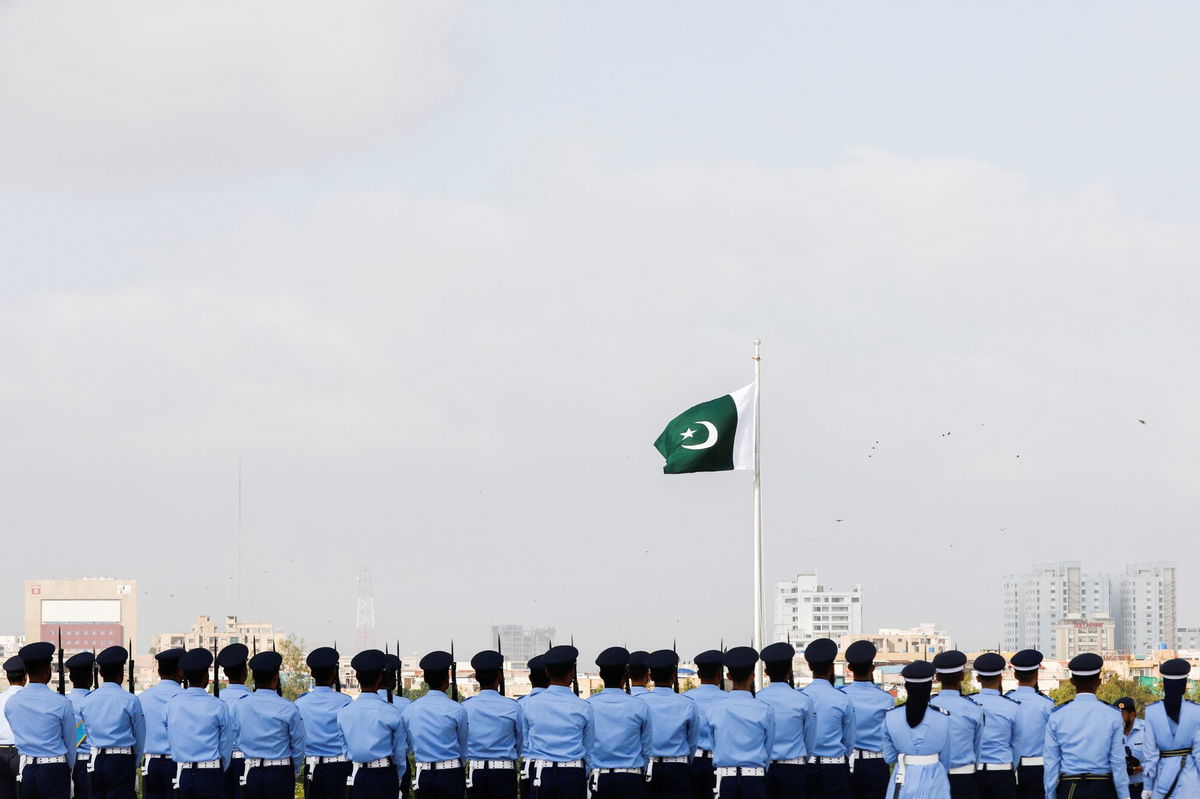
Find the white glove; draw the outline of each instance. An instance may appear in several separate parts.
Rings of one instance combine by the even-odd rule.
[[[1141,793],[1141,799],[1152,799],[1152,792],[1144,789]]]

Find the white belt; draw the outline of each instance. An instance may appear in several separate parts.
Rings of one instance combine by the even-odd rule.
[[[785,759],[775,760],[771,761],[771,765],[805,765],[807,762],[807,758],[801,757],[802,758]]]
[[[963,766],[948,768],[947,773],[951,775],[970,774],[974,774],[976,770],[976,766],[973,764]]]
[[[143,776],[148,776],[149,765],[152,760],[161,759],[169,759],[170,755],[159,753],[145,753],[141,772]]]
[[[473,777],[474,773],[477,769],[486,770],[508,770],[516,768],[516,761],[512,760],[501,760],[471,759],[467,761],[467,769],[466,786],[468,789],[473,788]]]
[[[859,759],[882,759],[884,756],[882,752],[868,750],[856,749],[852,755],[852,757]]]
[[[533,784],[536,788],[541,786],[541,774],[544,769],[549,768],[583,768],[584,764],[582,760],[578,760],[562,762],[543,760],[532,760],[533,776]]]
[[[592,769],[589,775],[588,786],[588,795],[590,799],[599,790],[599,780],[601,775],[614,774],[632,774],[641,775],[643,771],[639,768],[625,768],[606,768]]]
[[[133,747],[105,747],[94,750],[94,754],[98,755],[103,754],[126,755],[133,754],[134,750]]]
[[[351,772],[346,781],[347,786],[353,786],[357,773],[360,768],[372,769],[385,768],[394,764],[390,756],[367,762],[353,762]]]
[[[1013,770],[1013,763],[982,763],[978,765],[978,771],[1009,771]]]
[[[1020,766],[1044,766],[1044,757],[1040,756],[1032,756],[1030,757],[1022,757],[1020,760]]]
[[[84,762],[90,762],[91,758],[91,754],[90,751],[86,753],[77,753],[76,760],[77,763]]]
[[[416,766],[414,776],[414,786],[419,792],[421,778],[422,774],[427,771],[437,771],[455,769],[460,769],[462,765],[461,761],[456,758],[441,761],[431,762],[416,762]]]
[[[829,757],[815,756],[809,759],[809,763],[820,764],[842,764],[847,762],[847,758],[844,756]]]
[[[694,757],[699,758],[711,758],[713,754],[711,750],[699,749],[699,748],[694,751]]]
[[[939,762],[939,756],[935,754],[921,755],[911,755],[902,753],[898,757],[898,763],[895,774],[895,784],[902,785],[904,781],[907,766],[923,766],[935,764]]]
[[[231,754],[231,758],[236,760],[237,759],[244,759],[245,757],[244,752],[234,750]]]
[[[763,777],[766,773],[766,769],[761,767],[720,767],[713,769],[716,776],[714,791],[714,795],[716,799],[720,799],[721,783],[724,778],[741,776],[752,777]]]
[[[19,761],[16,781],[20,782],[26,765],[34,765],[66,763],[67,759],[65,755],[52,757],[35,757],[19,755]]]
[[[275,759],[249,758],[244,758],[245,766],[242,773],[239,778],[239,784],[243,786],[247,785],[247,779],[250,771],[256,768],[269,767],[292,766],[294,762],[289,758]]]
[[[689,763],[689,757],[685,755],[683,756],[664,756],[651,758],[652,762],[667,764],[678,763]]]
[[[176,775],[173,784],[176,790],[180,789],[181,776],[184,770],[191,769],[218,769],[222,768],[222,763],[220,759],[214,760],[186,763],[180,762],[176,762]]]
[[[306,778],[311,781],[315,770],[319,765],[329,763],[337,763],[348,762],[348,758],[342,755],[336,756],[309,756],[305,758],[306,770]]]

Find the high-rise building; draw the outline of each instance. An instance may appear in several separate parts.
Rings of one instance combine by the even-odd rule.
[[[1056,657],[1061,660],[1067,660],[1085,652],[1093,652],[1103,655],[1113,653],[1116,648],[1115,621],[1106,614],[1097,614],[1086,620],[1077,614],[1067,616],[1057,622],[1054,628]]]
[[[150,652],[155,653],[173,648],[193,649],[203,647],[215,652],[230,644],[241,643],[255,651],[265,651],[278,648],[278,643],[284,636],[273,624],[265,622],[242,622],[235,616],[225,616],[223,629],[215,623],[209,615],[199,616],[187,632],[155,634]]]
[[[1028,648],[1038,649],[1053,660],[1070,657],[1059,648],[1059,624],[1064,621],[1079,622],[1108,620],[1113,624],[1116,651],[1144,655],[1157,648],[1168,648],[1175,643],[1177,635],[1176,619],[1175,566],[1168,563],[1130,564],[1123,575],[1112,575],[1084,572],[1078,560],[1033,565],[1029,572],[1005,577],[1003,585],[1003,607],[1004,619],[1002,649],[1013,651]],[[1067,641],[1076,640],[1067,634]]]
[[[527,628],[520,625],[504,624],[506,625],[493,625],[491,629],[491,642],[498,642],[505,659],[510,664],[510,668],[519,670],[524,669],[529,659],[547,651],[556,633],[555,628]]]
[[[137,600],[136,581],[131,579],[99,578],[77,579],[38,579],[25,581],[25,636],[28,641],[47,641],[57,644],[61,631],[62,647],[67,656],[84,651],[97,651],[115,645],[126,646],[131,639],[137,646]]]
[[[1194,652],[1200,649],[1200,627],[1181,627],[1177,629],[1175,649],[1178,651],[1183,651]]]
[[[1130,563],[1120,578],[1121,592],[1121,612],[1117,619],[1118,648],[1134,654],[1145,655],[1156,649],[1172,649],[1177,644],[1176,603],[1176,570],[1174,562]]]
[[[855,585],[847,590],[834,590],[821,585],[815,573],[797,575],[795,579],[776,583],[774,610],[774,631],[773,640],[790,642],[799,649],[815,638],[827,637],[837,641],[848,635],[860,635],[862,630],[861,585]]]

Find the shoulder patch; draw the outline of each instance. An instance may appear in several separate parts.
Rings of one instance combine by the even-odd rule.
[[[1055,707],[1052,712],[1056,712],[1066,707],[1074,701],[1073,699],[1065,702]]]
[[[1016,689],[1010,689],[1009,691],[1004,693],[1003,695],[1007,697],[1014,693]]]
[[[1003,698],[1016,704],[1020,705],[1021,703],[1019,700],[1005,694]]]
[[[963,698],[969,701],[977,706],[982,707],[982,706],[974,697],[974,695],[964,695]]]
[[[947,716],[952,715],[948,711],[938,706],[931,703],[928,707],[940,712],[943,715]]]

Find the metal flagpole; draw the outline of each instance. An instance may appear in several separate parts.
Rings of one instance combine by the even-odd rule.
[[[754,382],[755,386],[754,447],[753,506],[754,525],[754,648],[761,652],[763,644],[763,543],[761,499],[760,436],[760,348],[761,340],[754,339]],[[761,690],[763,686],[763,668],[760,660],[756,667],[755,685],[757,690]]]

